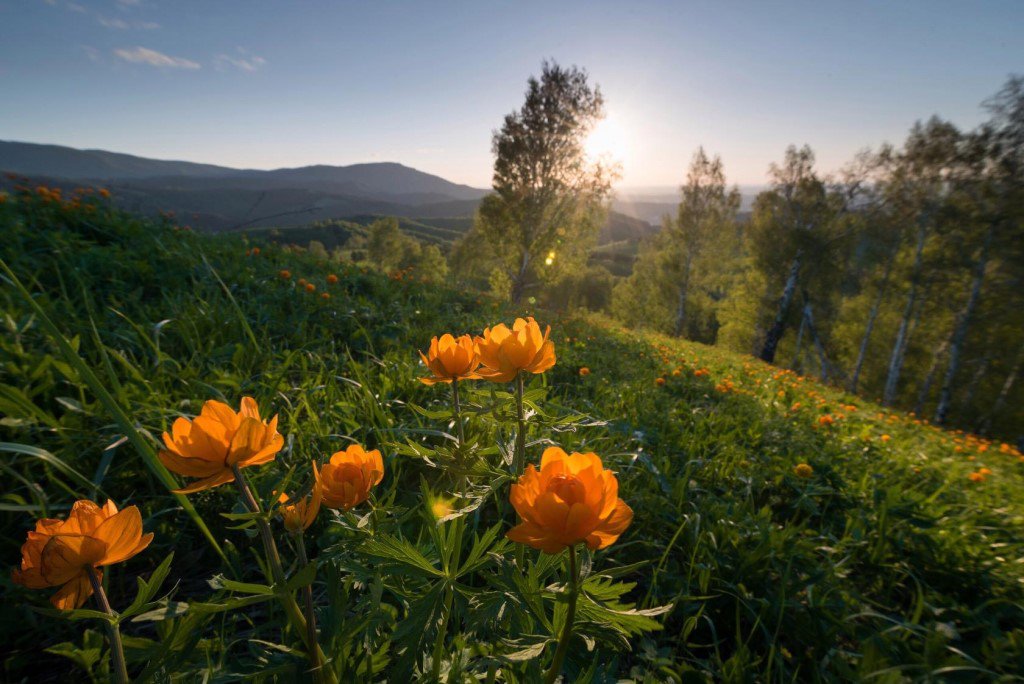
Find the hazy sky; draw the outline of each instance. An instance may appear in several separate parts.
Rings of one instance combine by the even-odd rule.
[[[605,93],[608,111],[622,135],[623,186],[678,184],[698,144],[722,156],[732,182],[761,184],[769,163],[780,158],[787,143],[809,143],[817,152],[821,169],[832,170],[864,146],[900,140],[913,121],[937,113],[966,128],[982,120],[979,103],[997,90],[1011,72],[1024,72],[1024,0],[925,1],[691,2],[238,2],[159,0],[0,0],[0,139],[52,143],[255,168],[393,160],[469,184],[488,186],[491,168],[490,136],[505,114],[521,105],[525,82],[545,57],[586,68]]]

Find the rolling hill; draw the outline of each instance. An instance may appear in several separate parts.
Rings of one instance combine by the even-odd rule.
[[[0,171],[29,177],[32,182],[68,189],[81,185],[102,185],[111,191],[119,208],[152,217],[161,212],[172,212],[181,223],[209,232],[274,230],[278,240],[303,244],[314,238],[328,244],[338,239],[337,231],[325,233],[311,224],[340,219],[363,224],[379,216],[400,216],[402,228],[419,239],[446,245],[468,230],[478,202],[489,191],[460,184],[391,161],[340,166],[319,165],[269,170],[239,169],[191,162],[159,160],[101,150],[82,150],[69,147],[20,142],[0,141]],[[644,219],[622,212],[618,204],[599,235],[599,245],[613,245],[617,258],[613,272],[628,272],[640,240],[656,229]],[[10,179],[0,178],[0,189],[15,182]]]

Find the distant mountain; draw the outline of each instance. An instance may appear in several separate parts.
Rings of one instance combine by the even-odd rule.
[[[63,146],[7,141],[0,141],[0,171],[18,173],[28,176],[43,176],[57,178],[106,180],[111,179],[123,180],[162,176],[178,176],[196,178],[215,178],[240,173],[234,169],[212,165],[180,161],[164,161],[99,150],[81,150]]]
[[[403,203],[420,204],[453,200],[480,199],[488,191],[454,183],[397,163],[368,163],[345,166],[320,165],[264,171],[240,169],[181,161],[158,160],[100,150],[82,150],[60,146],[18,142],[0,141],[0,171],[62,179],[114,182],[137,181],[139,186],[185,190],[215,186],[255,190],[296,188]]]
[[[421,239],[446,245],[468,230],[480,199],[490,191],[454,183],[397,163],[369,163],[346,166],[320,165],[264,171],[178,161],[158,160],[100,150],[81,150],[62,146],[0,141],[0,171],[27,175],[33,182],[69,188],[81,185],[99,185],[109,189],[120,208],[146,215],[172,210],[181,224],[211,231],[281,229],[278,240],[302,242],[310,239],[307,234],[324,237],[312,223],[336,219],[364,225],[380,215],[402,217],[401,228]],[[641,212],[631,212],[626,202],[611,213],[597,240],[601,244],[623,245],[629,262],[640,240],[656,230]],[[0,189],[12,183],[0,175]]]

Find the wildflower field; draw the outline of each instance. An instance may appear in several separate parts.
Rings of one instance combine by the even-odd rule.
[[[695,344],[628,332],[599,317],[510,310],[477,293],[427,282],[414,272],[384,274],[233,236],[201,236],[166,219],[153,222],[115,211],[98,192],[67,197],[27,188],[0,201],[3,335],[0,339],[0,448],[4,610],[0,616],[4,681],[200,681],[443,682],[1017,681],[1024,670],[1024,457],[1013,446],[941,430],[752,359]]]

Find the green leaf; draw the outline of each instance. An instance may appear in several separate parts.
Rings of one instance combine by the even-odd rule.
[[[271,596],[274,594],[273,588],[269,586],[260,584],[240,582],[226,578],[223,574],[219,574],[207,581],[212,588],[248,594]]]
[[[193,602],[189,604],[189,614],[201,615],[226,612],[262,603],[276,598],[272,595],[268,595],[260,594],[230,599],[224,602],[218,603],[211,602],[207,603],[199,602]]]
[[[189,604],[185,602],[167,601],[150,610],[135,616],[131,622],[150,622],[161,621],[178,617],[185,614],[189,609]]]
[[[310,585],[315,581],[317,570],[316,562],[312,561],[288,579],[285,589],[285,593],[293,593],[303,587]]]
[[[385,534],[379,534],[362,545],[361,550],[364,554],[394,562],[416,574],[428,577],[443,577],[443,573],[431,564],[429,560],[415,547],[407,541]]]
[[[545,648],[550,643],[554,643],[553,639],[546,637],[538,637],[540,640],[531,643],[520,640],[513,642],[507,642],[509,646],[519,649],[518,650],[499,656],[504,660],[511,662],[520,662],[533,660],[542,656]],[[524,647],[523,643],[528,643]]]
[[[0,442],[0,451],[30,456],[50,465],[65,475],[74,480],[84,487],[87,492],[99,491],[105,495],[91,480],[48,451],[34,446],[5,442]]]
[[[148,581],[144,580],[140,577],[136,577],[138,586],[137,594],[131,605],[119,615],[121,620],[129,618],[143,611],[156,595],[169,572],[173,558],[173,551],[164,560],[151,574]]]

